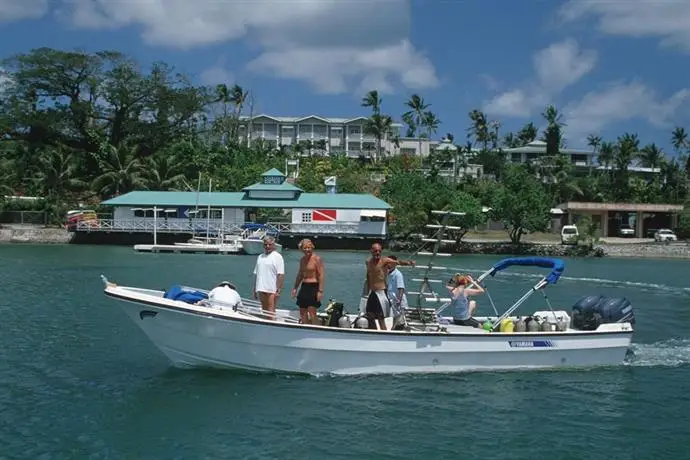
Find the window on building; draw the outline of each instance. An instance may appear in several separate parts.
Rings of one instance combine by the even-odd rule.
[[[350,126],[348,130],[350,135],[357,135],[361,134],[361,130],[360,126]]]
[[[311,223],[312,221],[312,213],[310,212],[303,212],[302,215],[302,223]]]
[[[402,148],[401,147],[400,152],[402,155],[412,156],[416,155],[417,151],[417,149],[415,148]]]

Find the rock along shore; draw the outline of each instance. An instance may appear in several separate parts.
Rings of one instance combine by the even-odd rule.
[[[71,234],[64,229],[60,228],[26,227],[4,227],[0,229],[0,243],[18,243],[41,244],[65,244],[70,242],[71,238]]]
[[[642,258],[665,258],[690,259],[690,245],[683,243],[649,243],[597,244],[592,248],[582,245],[577,246],[569,245],[538,243],[522,243],[517,245],[507,242],[461,242],[450,249],[447,245],[440,251],[459,254],[522,256],[561,257],[619,257]],[[408,242],[391,241],[389,245],[391,250],[408,251],[413,251],[419,248],[420,243],[412,241]]]

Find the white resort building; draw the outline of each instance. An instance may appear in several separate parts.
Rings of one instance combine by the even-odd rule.
[[[252,141],[261,139],[271,147],[280,148],[280,146],[291,147],[300,143],[307,153],[334,154],[344,154],[350,157],[371,156],[376,152],[376,137],[366,132],[365,125],[368,118],[363,116],[348,118],[330,118],[314,115],[299,117],[282,117],[262,114],[251,117],[243,117],[239,129],[240,137],[247,140],[247,133],[252,132],[250,137]],[[393,123],[390,135],[382,140],[382,151],[390,155],[405,154],[412,156],[427,156],[440,142],[424,139],[400,137],[402,123]]]

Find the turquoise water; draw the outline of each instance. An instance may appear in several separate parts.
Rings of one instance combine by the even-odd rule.
[[[690,398],[687,391],[690,374],[690,289],[687,276],[690,262],[617,259],[567,260],[563,280],[547,293],[556,307],[568,308],[579,296],[592,293],[628,297],[636,308],[637,323],[633,357],[624,365],[598,370],[501,372],[427,376],[299,377],[227,371],[181,371],[173,368],[120,309],[117,302],[102,296],[101,272],[117,283],[157,288],[180,282],[206,288],[223,279],[233,279],[245,292],[250,283],[253,256],[137,254],[127,247],[45,246],[0,246],[0,264],[2,331],[0,335],[0,459],[155,458],[319,459],[324,458],[391,459],[397,458],[588,459],[686,459],[690,438]],[[327,294],[356,308],[367,253],[322,252],[327,268]],[[539,271],[520,268],[499,276],[488,285],[498,305],[507,306],[538,279]],[[445,279],[456,269],[482,271],[497,261],[497,257],[458,256],[439,262],[454,269],[438,274]],[[293,283],[299,254],[291,250],[285,254],[288,282]],[[544,308],[544,303],[536,295],[524,309]],[[480,298],[480,313],[490,313],[489,303]]]

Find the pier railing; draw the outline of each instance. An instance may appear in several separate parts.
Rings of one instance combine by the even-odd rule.
[[[229,223],[216,220],[209,221],[205,220],[194,221],[184,220],[171,220],[159,219],[154,223],[153,219],[100,219],[91,221],[79,221],[76,226],[76,232],[108,232],[153,233],[154,229],[158,233],[188,233],[203,234],[208,233],[212,235],[223,234],[238,234],[242,232],[241,224]],[[282,234],[320,234],[325,235],[332,234],[337,235],[350,234],[354,235],[362,233],[359,224],[355,223],[323,224],[305,223],[267,222],[266,225],[276,228]]]

